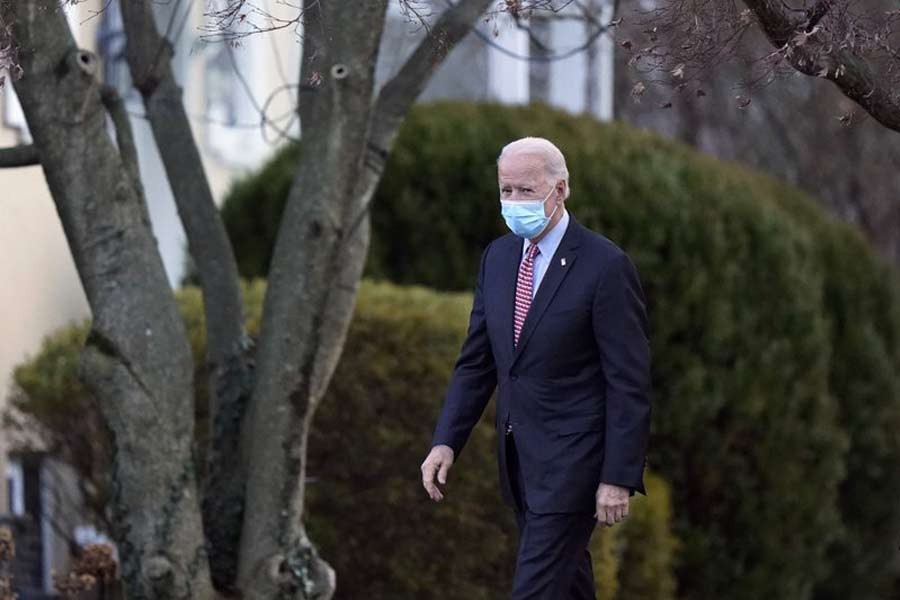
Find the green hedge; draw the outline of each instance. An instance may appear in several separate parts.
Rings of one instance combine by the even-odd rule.
[[[889,562],[900,526],[899,471],[900,297],[894,275],[872,254],[855,232],[822,216],[811,200],[797,189],[734,164],[718,161],[651,133],[617,123],[605,124],[539,106],[523,107],[442,103],[415,107],[403,127],[374,202],[372,248],[366,271],[370,276],[452,290],[469,289],[483,245],[505,230],[498,213],[495,160],[501,145],[522,135],[541,135],[555,141],[565,153],[571,175],[570,210],[580,222],[612,238],[635,259],[647,294],[652,325],[655,391],[650,464],[672,484],[677,536],[683,541],[678,572],[679,593],[683,598],[788,599],[853,597],[876,599],[896,575]],[[243,180],[226,199],[223,212],[245,275],[264,274],[296,152],[287,148],[261,174]]]
[[[445,501],[432,503],[421,486],[420,465],[427,452],[440,402],[465,330],[471,298],[468,294],[442,294],[422,289],[364,282],[344,352],[331,386],[316,415],[309,442],[307,515],[310,535],[339,576],[337,598],[464,600],[506,598],[511,583],[518,537],[511,511],[501,503],[494,450],[493,403],[472,433],[467,451],[450,472]],[[652,593],[631,596],[624,585],[616,600],[674,600],[670,588],[656,584],[673,578],[671,508],[666,484],[651,472],[647,480],[654,497],[636,499],[631,520],[594,535],[595,571],[607,575],[598,579],[598,590],[605,599],[611,581],[633,582]],[[72,421],[100,423],[94,400],[76,380],[75,359],[88,331],[87,322],[61,330],[45,339],[40,353],[15,369],[14,378],[19,387],[13,403],[62,439],[63,458],[83,451],[76,443],[84,436],[67,437]],[[200,292],[194,287],[178,291],[177,299],[189,333],[196,365],[203,365],[205,333]],[[265,284],[260,279],[244,286],[248,333],[257,336]],[[101,499],[108,494],[108,463],[76,462],[79,473],[88,474]],[[204,448],[206,414],[205,374],[197,371],[198,448]],[[100,455],[108,455],[109,439],[102,429],[89,436]]]

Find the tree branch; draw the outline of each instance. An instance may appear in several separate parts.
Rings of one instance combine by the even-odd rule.
[[[33,143],[5,148],[0,148],[0,168],[11,168],[38,165],[40,164],[39,156],[36,148]]]
[[[821,0],[808,10],[808,17],[803,31],[810,32],[815,27],[828,12],[831,8],[832,4],[832,0]]]
[[[430,78],[456,44],[471,31],[473,24],[490,5],[493,0],[461,0],[444,11],[426,36],[392,79],[386,83],[378,95],[372,120],[372,126],[369,138],[370,155],[375,161],[367,160],[367,165],[381,171],[392,141],[398,130],[403,118],[413,103],[423,90]]]
[[[829,0],[820,1],[803,19],[792,18],[785,13],[781,3],[774,0],[744,0],[749,9],[754,13],[764,33],[776,48],[783,49],[783,55],[796,70],[810,76],[817,76],[829,79],[839,88],[844,95],[853,100],[884,126],[900,133],[900,100],[895,95],[892,88],[885,85],[865,60],[847,48],[837,48],[818,39],[815,32],[831,5]]]
[[[128,114],[121,97],[117,90],[109,85],[101,85],[101,99],[113,122],[115,129],[117,145],[125,168],[131,178],[136,190],[143,190],[139,169],[138,156]]]
[[[207,336],[207,358],[210,368],[210,444],[207,457],[208,471],[203,494],[203,518],[210,549],[210,565],[214,583],[221,591],[231,588],[236,567],[244,498],[245,473],[239,458],[240,427],[253,382],[249,361],[250,340],[244,329],[244,308],[234,252],[214,200],[182,100],[182,91],[174,79],[171,61],[174,52],[172,43],[156,29],[151,0],[121,0],[120,5],[127,39],[126,56],[133,82],[143,97],[146,114],[163,162],[202,288]]]

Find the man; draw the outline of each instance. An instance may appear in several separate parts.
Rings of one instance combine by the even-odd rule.
[[[581,226],[567,211],[568,173],[562,152],[543,138],[524,138],[505,145],[497,161],[501,211],[511,233],[489,243],[481,258],[468,330],[432,438],[432,449],[421,466],[424,487],[433,501],[443,500],[434,476],[442,485],[497,385],[498,464],[502,497],[515,511],[520,536],[512,594],[513,600],[595,599],[589,543],[596,521],[609,527],[628,516],[630,497],[637,491],[644,494],[643,473],[650,426],[650,358],[645,301],[636,270],[627,255],[610,240]]]

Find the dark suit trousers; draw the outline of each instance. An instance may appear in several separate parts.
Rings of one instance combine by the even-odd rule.
[[[505,435],[506,464],[516,504],[515,513],[519,531],[519,544],[511,600],[595,600],[595,587],[588,545],[594,528],[597,522],[592,513],[555,513],[537,514],[530,511],[521,481],[521,469],[516,449],[514,431]]]

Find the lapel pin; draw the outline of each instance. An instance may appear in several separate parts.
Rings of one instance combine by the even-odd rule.
[[[561,258],[561,266],[564,267],[566,266],[566,260],[565,258]]]

